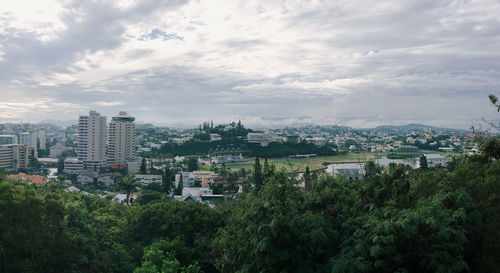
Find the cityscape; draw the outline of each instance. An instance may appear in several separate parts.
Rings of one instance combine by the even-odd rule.
[[[318,175],[343,175],[349,180],[362,178],[366,161],[372,161],[386,168],[392,163],[405,164],[415,169],[421,168],[420,157],[424,156],[429,167],[445,168],[454,156],[464,154],[470,156],[479,153],[479,144],[475,140],[480,134],[466,130],[440,128],[416,124],[404,126],[384,126],[368,129],[355,129],[343,126],[321,126],[309,125],[297,128],[287,127],[278,129],[256,130],[245,128],[241,121],[215,125],[211,121],[203,122],[198,128],[184,129],[160,127],[149,124],[135,124],[135,118],[123,110],[109,120],[95,110],[79,116],[77,124],[64,128],[51,124],[0,124],[0,147],[1,151],[0,168],[13,173],[10,177],[47,182],[54,180],[64,181],[68,191],[104,192],[118,202],[126,202],[121,193],[113,191],[114,181],[121,175],[134,175],[144,187],[156,182],[162,186],[169,185],[167,190],[176,201],[188,198],[215,206],[214,200],[232,198],[243,191],[243,181],[248,177],[240,174],[242,169],[251,172],[256,157],[264,158],[279,168],[285,168],[289,173],[299,176],[305,172],[306,166]],[[138,186],[132,195],[137,199],[142,193]],[[167,169],[174,181],[164,175]]]
[[[422,273],[500,272],[500,0],[448,1],[398,0],[266,0],[109,0],[89,1],[67,0],[20,0],[0,2],[0,273]]]

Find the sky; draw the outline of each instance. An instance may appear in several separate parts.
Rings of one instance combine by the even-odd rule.
[[[384,1],[380,0],[272,1],[208,0],[204,1],[154,0],[135,1],[131,0],[62,0],[18,0],[0,2],[0,122],[28,122],[77,120],[78,116],[93,109],[109,117],[126,110],[140,122],[171,126],[196,126],[206,120],[222,123],[240,120],[249,127],[272,127],[312,123],[323,125],[334,124],[351,126],[357,128],[414,123],[465,129],[480,123],[482,118],[492,120],[500,117],[487,99],[489,93],[500,95],[500,2],[496,0],[446,0]]]

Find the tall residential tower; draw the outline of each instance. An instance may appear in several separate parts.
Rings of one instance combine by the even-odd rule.
[[[97,170],[106,165],[106,117],[101,115],[95,111],[90,111],[88,115],[82,115],[79,117],[78,130],[78,140],[77,149],[78,161],[82,162],[85,169],[93,169]]]
[[[125,166],[127,162],[127,159],[130,159],[134,157],[134,145],[135,127],[134,120],[136,119],[125,112],[119,112],[118,116],[112,117],[112,120],[109,125],[108,152],[108,164],[116,165]]]

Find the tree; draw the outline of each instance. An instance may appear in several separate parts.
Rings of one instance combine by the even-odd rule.
[[[222,163],[222,165],[217,170],[218,175],[222,178],[227,179],[229,174],[229,172],[225,164],[226,163]]]
[[[36,157],[33,155],[34,156],[29,156],[29,167],[33,168],[38,169],[42,166],[41,165]]]
[[[186,273],[195,273],[202,272],[200,267],[197,261],[193,264],[183,266],[177,257],[183,254],[182,252],[189,251],[183,243],[177,238],[171,241],[163,240],[154,243],[144,248],[144,252],[142,266],[134,271],[134,273],[175,273],[179,272]]]
[[[5,176],[6,178],[8,173],[4,168],[0,168],[0,182],[2,182],[5,178]]]
[[[58,174],[62,174],[64,170],[64,159],[65,161],[64,157],[60,156],[58,160],[57,168],[58,170]]]
[[[247,176],[247,172],[245,168],[240,168],[239,172],[238,170],[238,175],[239,177],[244,178]]]
[[[490,101],[490,102],[497,110],[497,112],[500,112],[500,103],[498,98],[496,95],[490,94],[488,97]],[[500,130],[500,123],[492,121],[490,121],[486,120],[483,116],[483,121],[490,126],[497,130]],[[472,129],[474,133],[475,128],[473,126]]]
[[[198,158],[195,156],[192,156],[188,157],[188,170],[189,172],[196,171],[198,168]]]
[[[138,179],[134,177],[136,176],[126,174],[128,175],[126,175],[118,178],[115,183],[115,189],[125,191],[126,195],[126,201],[127,205],[130,205],[130,198],[131,192],[141,185],[138,181]]]
[[[420,160],[420,169],[424,169],[424,170],[428,168],[428,164],[426,156],[422,154],[419,160]]]
[[[140,174],[146,174],[147,172],[147,167],[146,158],[143,157],[141,162],[140,169]]]
[[[256,192],[259,192],[263,184],[263,176],[262,174],[260,162],[258,157],[255,158],[254,169],[254,183],[256,190]]]
[[[481,151],[489,158],[494,158],[495,160],[499,160],[500,158],[500,139],[497,137],[488,137],[481,145]]]
[[[0,185],[0,272],[43,272],[68,272],[72,270],[72,266],[76,263],[77,246],[73,244],[69,233],[65,226],[65,207],[59,195],[51,193],[43,195],[32,189],[3,182]]]
[[[311,182],[312,183],[311,179],[311,175],[309,166],[306,166],[306,169],[304,175],[304,179],[305,189],[308,191],[310,191],[312,188]]]
[[[162,253],[169,252],[175,253],[175,257],[183,267],[198,262],[202,270],[206,272],[216,272],[211,264],[214,258],[211,253],[211,249],[212,241],[219,229],[225,225],[226,218],[221,210],[211,208],[203,204],[196,202],[182,202],[167,200],[160,200],[143,206],[139,206],[135,208],[133,217],[129,225],[130,234],[128,239],[132,242],[139,242],[144,247],[159,241],[166,240],[161,245]],[[141,248],[138,252],[138,260],[144,253]]]
[[[497,96],[496,96],[492,94],[491,94],[487,97],[489,97],[490,103],[496,107],[497,108],[497,112],[500,112],[500,104]]]
[[[164,172],[163,171],[162,180],[162,188],[166,195],[168,196],[171,190],[172,186],[172,182],[171,175],[172,177],[172,172],[168,164],[167,165]]]
[[[241,120],[239,120],[237,124],[237,132],[240,133],[242,129],[242,127]]]
[[[181,171],[179,178],[179,182],[175,191],[175,194],[178,195],[182,195],[183,183],[183,176]]]
[[[216,250],[221,251],[216,262],[218,269],[222,272],[329,272],[327,266],[330,255],[334,255],[334,250],[339,243],[336,233],[322,215],[305,208],[301,202],[303,194],[294,182],[283,173],[278,173],[269,178],[269,182],[263,185],[259,195],[248,195],[241,205],[234,208],[228,220],[228,224],[221,230],[215,241]]]
[[[263,168],[263,170],[262,175],[263,173],[263,179],[264,181],[269,177],[270,173],[270,167],[268,161],[268,160],[266,157],[264,163]]]

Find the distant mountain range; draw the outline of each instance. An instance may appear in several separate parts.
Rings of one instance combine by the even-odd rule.
[[[406,125],[388,125],[378,126],[374,128],[368,129],[366,130],[383,131],[389,131],[406,132],[422,130],[427,129],[431,129],[437,131],[450,131],[464,133],[470,132],[471,131],[461,129],[445,128],[441,127],[437,127],[421,124],[410,124]]]

